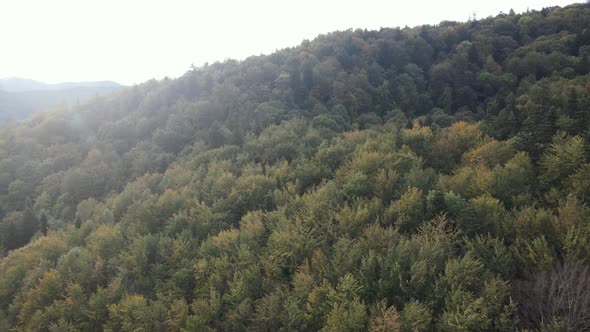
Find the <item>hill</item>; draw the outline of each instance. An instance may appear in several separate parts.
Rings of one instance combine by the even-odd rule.
[[[113,81],[79,82],[67,82],[52,84],[45,83],[29,79],[26,79],[13,77],[11,78],[0,78],[0,91],[9,92],[49,91],[73,89],[74,88],[110,88],[115,89],[123,86]]]
[[[23,119],[37,111],[54,107],[62,107],[75,104],[86,101],[99,95],[111,93],[124,87],[114,82],[107,81],[101,82],[72,82],[53,84],[48,84],[27,79],[15,78],[4,78],[0,80],[0,124],[8,119],[17,120]]]
[[[107,331],[277,331],[281,330],[330,331],[512,331],[516,329],[582,331],[590,328],[588,291],[590,254],[590,129],[590,3],[518,14],[511,13],[469,22],[443,22],[435,26],[333,32],[273,54],[202,66],[175,80],[151,81],[96,98],[91,102],[40,114],[0,129],[0,236],[4,254],[0,261],[0,330]]]

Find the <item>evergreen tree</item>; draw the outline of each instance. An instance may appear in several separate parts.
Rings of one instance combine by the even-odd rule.
[[[39,222],[34,212],[31,199],[28,196],[25,202],[25,206],[24,211],[22,217],[22,226],[21,243],[23,244],[27,243],[32,236],[39,230]]]
[[[585,136],[590,128],[590,96],[585,94],[582,98],[577,98],[577,103],[574,112],[572,116],[574,120],[574,130],[573,134],[576,135]],[[588,140],[587,143],[590,143]]]
[[[584,135],[584,134],[588,127],[590,118],[588,114],[590,107],[590,97],[586,96],[580,98],[576,91],[572,88],[569,95],[568,100],[568,113],[573,120],[572,135]]]
[[[544,150],[548,145],[557,130],[555,109],[552,106],[549,97],[548,81],[545,80],[532,90],[530,98],[526,105],[524,105],[526,117],[521,134],[519,138],[519,148],[528,152],[532,160],[536,162]]]
[[[21,236],[14,222],[6,222],[3,231],[3,245],[6,250],[11,250],[17,248],[22,244],[20,240]]]
[[[40,217],[39,220],[39,228],[41,232],[43,235],[47,235],[48,227],[47,217],[46,216],[44,212],[43,212]]]

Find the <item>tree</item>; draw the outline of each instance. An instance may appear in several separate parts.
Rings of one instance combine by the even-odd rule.
[[[532,160],[535,162],[539,159],[541,154],[551,141],[551,139],[556,132],[556,116],[555,111],[549,99],[549,84],[545,79],[531,89],[530,95],[522,108],[526,116],[518,143],[520,148],[528,152]]]
[[[407,303],[402,311],[400,315],[401,325],[401,331],[405,332],[416,331],[427,331],[431,328],[431,324],[433,317],[430,309],[422,303],[416,300],[412,300]]]
[[[333,295],[333,303],[332,308],[327,317],[326,324],[321,331],[333,332],[340,331],[364,331],[366,328],[367,314],[366,306],[359,300],[358,294],[360,287],[352,275],[348,274],[341,279],[337,288]]]
[[[573,125],[570,132],[573,135],[582,135],[587,125],[587,117],[586,113],[579,108],[583,107],[579,97],[578,98],[577,92],[575,86],[571,86],[569,91],[567,103],[565,112],[567,116],[573,120]]]
[[[448,128],[441,130],[435,138],[430,158],[430,163],[435,167],[446,172],[452,170],[463,154],[480,143],[483,134],[478,125],[461,121],[453,124]]]
[[[578,167],[586,162],[586,158],[585,149],[583,140],[579,136],[569,137],[562,132],[554,136],[551,144],[543,155],[539,161],[541,171],[540,178],[547,184],[555,186],[559,186],[566,181],[569,176],[575,173]]]
[[[514,293],[519,306],[520,324],[523,328],[540,329],[558,326],[567,331],[580,331],[590,329],[590,313],[588,309],[590,305],[590,292],[586,286],[590,280],[590,273],[587,266],[572,263],[559,265],[555,269],[547,271],[541,271],[533,275],[530,280],[518,282],[514,285]]]
[[[4,222],[0,223],[0,226],[2,226],[2,242],[3,246],[6,250],[10,250],[18,248],[20,244],[20,235],[14,222],[8,221],[9,222]]]
[[[27,197],[25,201],[25,206],[24,210],[22,224],[23,222],[23,235],[25,244],[36,232],[39,228],[39,222],[33,210],[31,199]]]
[[[46,217],[45,213],[42,213],[39,219],[39,229],[43,235],[47,235],[48,227],[47,217]]]
[[[568,186],[568,190],[573,193],[584,202],[588,202],[590,199],[590,164],[587,163],[582,165],[577,169],[575,173],[570,176],[567,181]]]
[[[574,105],[569,106],[574,109],[572,116],[575,125],[572,134],[575,135],[584,136],[590,128],[590,117],[588,114],[588,109],[590,109],[590,98],[586,95],[582,97],[579,97],[576,95],[578,102]]]
[[[510,234],[511,230],[507,221],[507,215],[502,203],[498,200],[488,195],[483,195],[470,200],[468,205],[463,211],[458,221],[458,225],[463,231],[469,235],[482,234],[490,233],[494,235],[502,237]]]
[[[396,331],[400,331],[401,327],[400,316],[398,312],[394,306],[391,306],[388,308],[385,307],[385,301],[380,301],[374,311],[374,312],[370,321],[368,330],[372,332],[381,332]]]
[[[150,331],[162,330],[165,314],[164,308],[157,303],[150,304],[142,295],[133,294],[126,296],[117,303],[109,306],[109,315],[111,319],[107,325],[110,329],[125,331],[143,330]]]
[[[222,130],[221,126],[218,122],[214,122],[209,129],[207,135],[207,141],[209,145],[213,148],[216,148],[221,146],[224,144],[225,138],[222,132]]]
[[[388,216],[392,219],[394,225],[399,228],[400,232],[405,233],[413,233],[424,219],[424,210],[422,192],[417,188],[407,188],[407,191],[397,201],[393,202],[387,211]]]
[[[58,271],[53,269],[44,273],[36,286],[27,292],[22,306],[18,315],[19,322],[25,326],[30,323],[35,314],[38,310],[42,312],[52,303],[60,298],[63,290],[63,283],[59,275]],[[47,321],[45,324],[49,325]]]
[[[493,196],[499,198],[508,208],[519,203],[526,203],[533,191],[535,184],[535,176],[533,166],[527,154],[523,152],[519,152],[503,166],[496,166],[493,170],[491,189]]]

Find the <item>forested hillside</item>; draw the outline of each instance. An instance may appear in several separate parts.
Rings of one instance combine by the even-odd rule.
[[[76,107],[40,114],[0,130],[0,331],[417,331],[511,331],[517,329],[556,331],[590,331],[590,102],[590,4],[579,4],[520,14],[506,14],[466,23],[449,22],[413,28],[334,32],[272,54],[197,67],[176,80],[150,81]]]

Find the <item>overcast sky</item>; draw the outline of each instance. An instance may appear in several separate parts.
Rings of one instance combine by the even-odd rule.
[[[380,27],[413,26],[421,24],[435,24],[443,20],[466,21],[473,12],[479,19],[513,9],[518,12],[555,5],[563,6],[577,1],[552,0],[434,1],[410,0],[406,1],[380,0],[349,1],[345,0],[300,0],[296,1],[264,0],[164,0],[160,1],[140,0],[0,0],[0,77],[25,77],[52,83],[67,81],[111,80],[126,84],[140,83],[151,78],[178,77],[188,70],[192,63],[196,66],[226,59],[243,59],[251,55],[268,54],[277,49],[298,45],[303,39],[312,39],[319,34],[351,28],[379,29]]]

